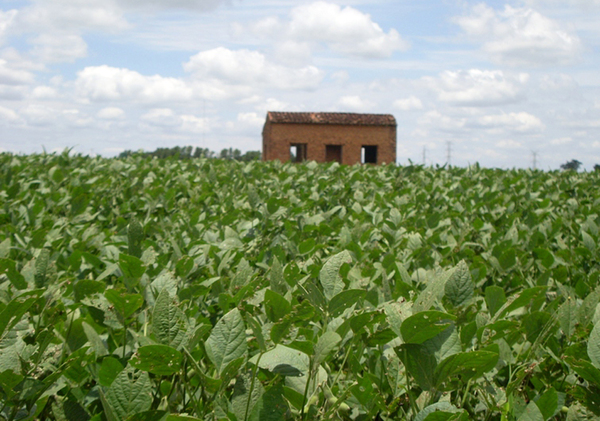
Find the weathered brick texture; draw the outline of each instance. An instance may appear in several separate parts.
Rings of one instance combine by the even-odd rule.
[[[321,162],[327,162],[326,155],[327,145],[341,145],[341,163],[351,165],[361,162],[361,148],[376,146],[376,164],[391,163],[396,162],[396,122],[394,117],[390,115],[339,113],[306,113],[268,112],[267,117],[263,130],[263,160],[278,160],[285,162],[290,160],[290,146],[301,144],[306,145],[306,159]],[[336,148],[330,148],[329,160],[337,160]]]

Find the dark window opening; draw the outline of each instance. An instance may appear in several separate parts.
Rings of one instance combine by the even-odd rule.
[[[290,161],[295,162],[301,162],[306,161],[307,157],[307,144],[291,144],[290,147]]]
[[[342,162],[342,145],[326,145],[326,152],[325,161],[328,162],[337,162],[341,164]]]
[[[375,145],[364,145],[361,149],[361,163],[366,164],[376,164],[377,162],[377,146]]]

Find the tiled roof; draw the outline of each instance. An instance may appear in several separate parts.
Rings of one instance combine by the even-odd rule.
[[[396,121],[393,115],[385,114],[369,114],[347,113],[325,112],[267,112],[267,121],[274,123],[318,124],[330,124],[376,126],[396,126]]]

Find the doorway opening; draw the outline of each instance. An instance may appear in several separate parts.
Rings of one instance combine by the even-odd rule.
[[[290,147],[290,161],[296,163],[306,161],[307,157],[307,144],[291,144]]]
[[[363,145],[361,149],[361,163],[364,164],[377,164],[377,146],[375,145]]]

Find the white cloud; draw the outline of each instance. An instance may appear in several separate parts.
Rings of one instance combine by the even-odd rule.
[[[265,121],[265,116],[260,116],[255,112],[247,112],[245,113],[239,113],[237,116],[237,121],[242,124],[248,126],[259,128],[263,126]]]
[[[193,115],[182,115],[180,118],[181,123],[180,127],[181,131],[185,132],[194,133],[205,133],[210,131],[211,127],[211,121],[207,118],[200,118]]]
[[[80,31],[101,30],[112,32],[126,28],[128,25],[123,15],[123,11],[113,0],[36,0],[32,5],[23,9],[19,17],[19,23],[25,29],[30,31],[51,33],[55,30],[77,33]]]
[[[47,33],[35,37],[32,42],[34,44],[33,53],[36,56],[44,63],[49,63],[72,62],[79,58],[87,56],[87,44],[80,35],[75,34],[55,32],[51,34]]]
[[[55,98],[59,95],[56,89],[52,87],[46,86],[38,86],[33,89],[32,93],[32,97],[35,99],[50,99]]]
[[[550,141],[550,144],[555,145],[562,145],[567,144],[572,142],[574,140],[570,137],[563,137],[559,138],[556,138]]]
[[[337,105],[343,110],[347,111],[364,112],[374,107],[375,103],[371,101],[363,99],[356,95],[349,95],[345,96],[342,96],[338,101]]]
[[[192,74],[197,80],[213,80],[229,86],[240,86],[248,88],[261,87],[271,87],[279,89],[292,89],[309,90],[316,89],[323,77],[323,72],[313,66],[307,66],[299,68],[288,67],[275,64],[267,60],[262,53],[245,49],[239,50],[230,50],[223,47],[219,47],[214,49],[201,52],[191,57],[189,61],[184,64],[184,69]]]
[[[393,106],[397,109],[404,111],[421,110],[423,109],[423,105],[420,99],[414,96],[411,96],[406,98],[400,99],[394,101]]]
[[[506,139],[500,141],[496,143],[496,146],[500,148],[511,149],[516,149],[521,148],[523,147],[522,143],[516,141],[512,139]]]
[[[0,10],[0,45],[2,45],[7,34],[8,34],[9,30],[13,23],[18,12],[17,10],[12,10],[4,11]]]
[[[35,80],[33,74],[25,70],[16,69],[11,66],[7,60],[0,59],[0,85],[10,85],[14,86],[19,85],[26,85],[31,83]]]
[[[166,127],[175,127],[181,125],[181,120],[179,116],[177,116],[173,110],[169,108],[155,108],[144,114],[141,118],[144,122],[151,126]]]
[[[119,120],[124,118],[125,117],[125,113],[123,109],[116,107],[104,107],[106,108],[102,108],[97,114],[97,117],[104,120]]]
[[[544,130],[545,127],[541,120],[535,116],[526,112],[522,112],[516,113],[512,112],[512,113],[493,115],[489,115],[483,116],[476,120],[478,125],[488,128],[507,129],[515,132],[524,133],[538,132]]]
[[[93,101],[120,101],[124,100],[137,102],[150,103],[181,101],[192,99],[193,89],[180,79],[156,75],[152,76],[144,76],[137,72],[128,69],[118,68],[103,65],[101,66],[87,67],[78,73],[75,83],[76,91],[81,97]]]
[[[291,36],[297,39],[304,39],[326,43],[334,50],[352,55],[377,58],[390,57],[394,51],[408,49],[408,43],[402,39],[396,30],[392,29],[386,34],[377,23],[372,21],[371,16],[349,6],[343,8],[335,4],[320,1],[310,4],[300,6],[292,10],[289,28]]]
[[[131,8],[140,8],[146,10],[149,8],[166,9],[172,9],[176,8],[187,9],[202,11],[207,11],[212,10],[225,3],[229,3],[229,0],[117,0],[118,4],[124,7]]]
[[[516,75],[509,75],[501,71],[492,71],[473,69],[466,71],[447,71],[441,74],[439,78],[426,77],[422,79],[436,92],[441,101],[462,106],[490,106],[517,102],[523,98],[523,88],[528,80],[528,75],[523,73]]]
[[[436,110],[425,113],[425,115],[418,120],[419,125],[426,129],[433,129],[450,132],[463,131],[467,123],[467,119],[463,117],[453,117],[445,115]]]
[[[482,3],[473,8],[471,15],[455,18],[455,22],[476,42],[483,42],[482,49],[497,63],[516,66],[532,66],[566,64],[571,63],[579,57],[582,49],[581,41],[578,36],[563,29],[559,23],[544,16],[530,8],[514,8],[508,5],[501,11],[497,11]]]
[[[19,120],[19,116],[14,110],[4,107],[0,106],[0,121],[6,121],[10,123],[13,123],[18,121]]]
[[[57,121],[58,115],[56,109],[47,106],[36,104],[31,104],[20,110],[21,116],[26,120],[29,125],[43,127],[54,125]]]
[[[258,22],[250,27],[251,31],[262,37],[282,37],[285,42],[293,41],[301,43],[307,42],[325,45],[332,50],[348,55],[366,58],[386,58],[391,56],[394,52],[407,50],[409,46],[408,42],[403,39],[395,29],[391,29],[386,33],[369,15],[349,6],[343,8],[339,5],[322,1],[318,1],[313,3],[302,5],[292,9],[289,19],[284,22],[275,17],[268,17]]]

